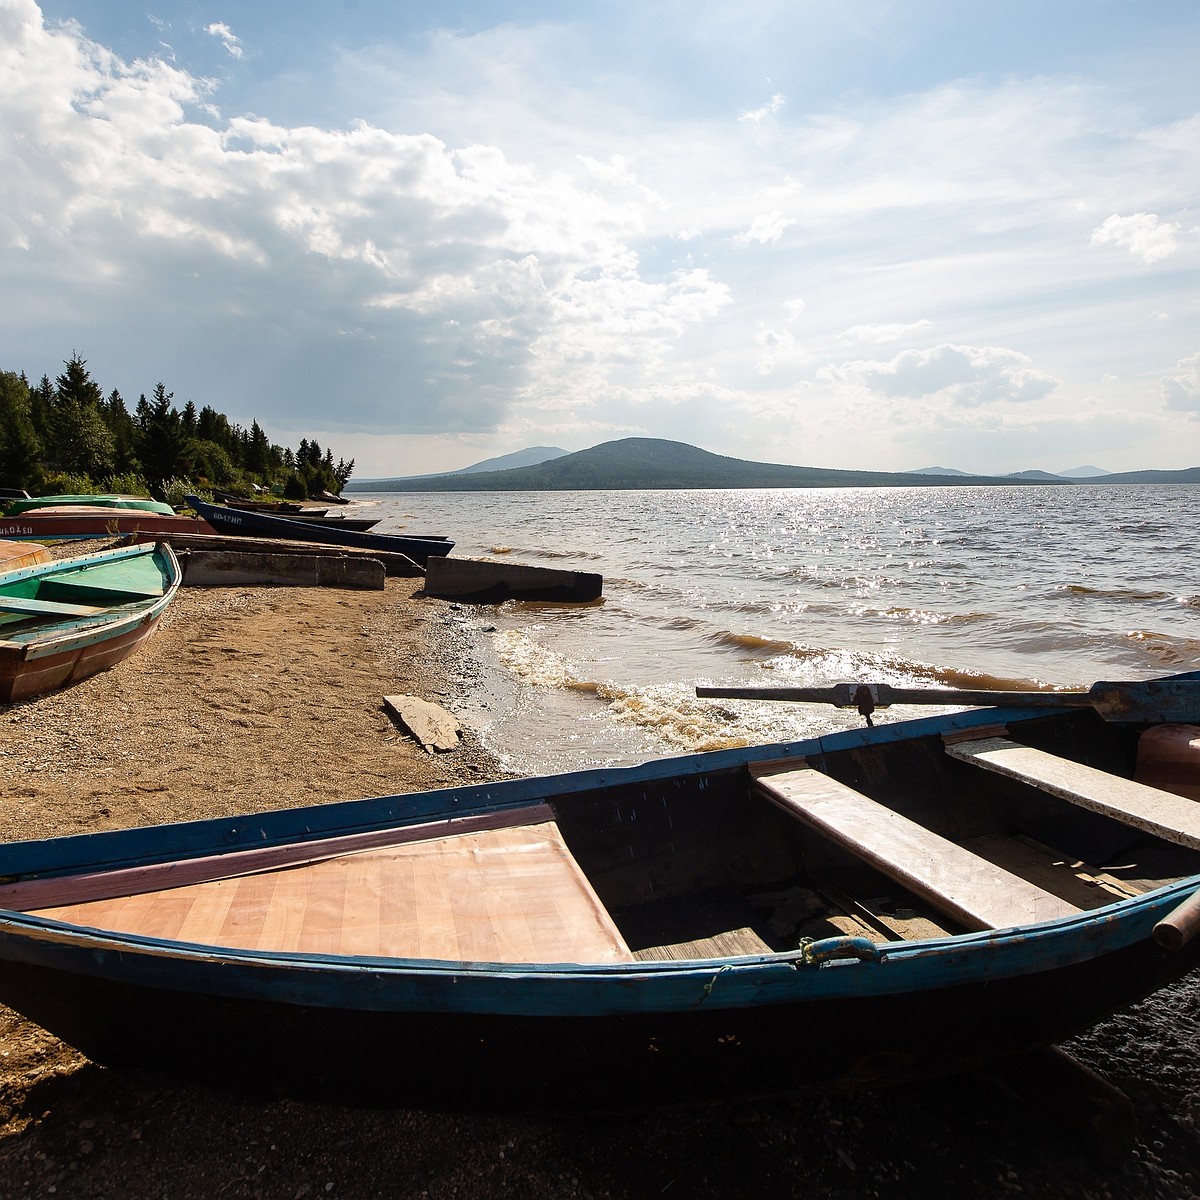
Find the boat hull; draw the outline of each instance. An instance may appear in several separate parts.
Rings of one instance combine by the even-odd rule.
[[[452,550],[454,543],[448,539],[375,533],[352,530],[335,524],[321,524],[208,504],[195,496],[187,496],[187,503],[216,531],[254,537],[270,537],[401,553],[423,566],[430,557],[446,556]]]
[[[177,514],[172,516],[136,510],[90,508],[79,506],[65,510],[36,509],[14,516],[0,517],[0,538],[20,540],[52,541],[82,539],[101,539],[140,533],[160,537],[168,537],[173,533],[198,533],[211,534],[215,531],[202,519]]]
[[[382,1004],[377,981],[366,972],[342,980],[342,1003],[295,1003],[200,991],[193,980],[160,962],[141,965],[146,978],[136,983],[37,963],[5,963],[3,1000],[103,1065],[165,1071],[208,1085],[247,1091],[263,1090],[324,1101],[492,1110],[625,1107],[805,1091],[871,1087],[980,1069],[990,1062],[1050,1045],[1128,1005],[1200,963],[1200,945],[1173,956],[1147,938],[1102,956],[1045,971],[916,991],[820,996],[707,1010],[701,1003],[661,1012],[624,1011],[597,1015],[427,1011],[412,1007],[365,1009],[363,991]],[[861,964],[832,968],[841,972],[879,969]]]

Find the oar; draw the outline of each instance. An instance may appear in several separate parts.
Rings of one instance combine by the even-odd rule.
[[[696,696],[706,698],[799,701],[857,708],[867,718],[873,710],[897,704],[1002,707],[1091,708],[1108,720],[1192,723],[1200,720],[1200,676],[1184,678],[1126,682],[1097,682],[1087,691],[1036,691],[962,690],[943,688],[902,688],[880,683],[842,683],[825,687],[779,687],[773,688],[696,686]]]

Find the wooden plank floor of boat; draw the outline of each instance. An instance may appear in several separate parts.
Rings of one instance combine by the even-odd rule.
[[[38,915],[80,925],[160,939],[249,950],[502,963],[606,963],[633,960],[631,952],[551,820],[543,820],[346,853],[300,864],[164,889],[31,910]]]

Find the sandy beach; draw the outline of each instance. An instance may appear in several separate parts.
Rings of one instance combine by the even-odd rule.
[[[1154,1008],[1145,1007],[1092,1040],[1091,1060],[1117,1063],[1138,1113],[1138,1133],[1129,1146],[1104,1146],[1087,1111],[1056,1113],[1009,1079],[970,1079],[850,1097],[797,1096],[696,1110],[575,1117],[453,1114],[344,1108],[290,1100],[252,1100],[146,1073],[105,1071],[9,1010],[0,1009],[0,1197],[484,1197],[927,1196],[1186,1197],[1200,1190],[1200,1143],[1190,1102],[1195,1072],[1180,1074],[1180,1058],[1195,1062],[1194,1045],[1178,1043],[1178,1027],[1195,1024],[1194,986],[1174,992],[1175,1042],[1167,1046]],[[460,750],[434,757],[412,742],[384,711],[383,696],[407,692],[461,711],[489,701],[456,637],[455,607],[420,595],[420,580],[390,579],[384,592],[299,588],[183,589],[148,646],[124,664],[73,688],[0,711],[0,836],[22,839],[356,798],[497,777],[498,768],[468,727]]]

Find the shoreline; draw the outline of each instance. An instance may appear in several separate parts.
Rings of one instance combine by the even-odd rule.
[[[1195,1063],[1195,980],[1173,991],[1176,1025],[1164,1033],[1152,1002],[1095,1035],[1110,1067],[1125,1064],[1142,1128],[1138,1147],[1114,1158],[1098,1153],[1095,1143],[1002,1083],[971,1077],[849,1096],[803,1095],[699,1109],[564,1116],[373,1110],[227,1094],[148,1073],[104,1070],[9,1010],[0,1008],[0,1194],[9,1197],[191,1196],[200,1197],[597,1197],[882,1196],[897,1200],[943,1194],[1111,1197],[1185,1196],[1200,1189],[1200,1135],[1171,1110],[1180,1093],[1172,1061],[1152,1062],[1154,1045],[1193,1021],[1179,1056]],[[30,838],[349,799],[500,778],[503,773],[476,733],[491,707],[505,704],[471,649],[471,620],[454,604],[419,596],[420,580],[390,578],[383,593],[307,588],[182,588],[153,638],[131,659],[76,686],[0,710],[0,837]],[[435,757],[422,751],[386,716],[381,698],[396,691],[419,695],[453,710],[465,726],[459,750]]]

